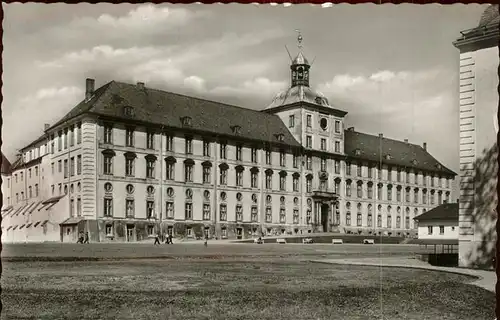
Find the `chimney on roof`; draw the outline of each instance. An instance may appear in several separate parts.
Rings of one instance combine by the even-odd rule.
[[[378,135],[381,139],[383,137],[383,133],[379,133]]]
[[[137,82],[137,87],[142,90],[143,88],[144,90],[144,84],[145,86],[144,82]]]
[[[44,125],[44,131],[48,130],[50,128],[50,124],[46,123]]]
[[[354,127],[350,127],[346,130],[350,131],[354,131],[355,128]]]
[[[90,78],[87,78],[86,81],[86,90],[85,99],[86,101],[90,100],[94,92],[95,88],[95,80]]]
[[[408,143],[408,139],[404,139],[404,142],[407,143]]]
[[[423,148],[426,152],[427,148],[427,144],[425,141],[423,144]]]

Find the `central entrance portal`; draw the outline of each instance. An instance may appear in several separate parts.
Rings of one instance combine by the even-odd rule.
[[[322,231],[324,232],[328,232],[328,221],[329,205],[327,204],[322,204],[321,206],[320,223],[321,221]]]

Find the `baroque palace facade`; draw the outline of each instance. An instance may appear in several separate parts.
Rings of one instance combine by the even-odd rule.
[[[310,64],[300,51],[291,64],[291,87],[279,94],[266,109],[257,111],[148,88],[143,83],[129,84],[112,81],[95,90],[93,79],[87,79],[85,99],[53,126],[46,125],[43,136],[24,148],[20,157],[8,168],[3,169],[2,241],[75,241],[79,231],[89,232],[91,241],[139,241],[160,233],[172,233],[177,237],[246,238],[259,235],[304,234],[315,232],[335,232],[395,236],[413,236],[416,232],[413,217],[451,199],[451,184],[456,174],[443,165],[427,152],[425,142],[422,146],[359,132],[345,126],[347,112],[333,108],[324,96],[309,87]]]

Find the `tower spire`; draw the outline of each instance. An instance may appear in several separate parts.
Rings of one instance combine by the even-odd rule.
[[[299,86],[309,86],[309,73],[310,65],[304,55],[302,51],[302,44],[303,38],[300,29],[296,29],[297,35],[297,44],[299,52],[295,59],[292,60],[291,69],[291,81],[292,87]]]

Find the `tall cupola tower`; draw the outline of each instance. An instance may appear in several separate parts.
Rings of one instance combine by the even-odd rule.
[[[298,33],[298,37],[297,37],[299,52],[297,56],[292,60],[291,67],[291,87],[300,86],[300,85],[304,86],[309,87],[309,73],[310,65],[308,61],[302,52],[302,43],[303,39],[299,30]]]

